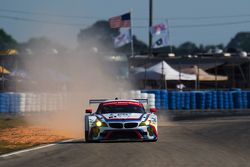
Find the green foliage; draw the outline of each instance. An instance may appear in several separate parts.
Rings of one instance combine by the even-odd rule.
[[[113,37],[118,35],[119,34],[119,30],[117,29],[111,29],[108,21],[98,21],[91,26],[91,27],[84,29],[80,30],[80,31],[77,37],[78,42],[80,46],[81,47],[90,48],[94,47],[98,47],[98,49],[109,49],[113,48]]]
[[[89,48],[96,47],[100,50],[115,50],[115,51],[127,54],[131,53],[131,44],[128,44],[120,48],[115,49],[114,47],[113,40],[114,37],[119,35],[120,32],[119,29],[111,29],[108,21],[98,21],[91,26],[91,27],[84,29],[80,30],[80,32],[77,37],[80,47]],[[147,51],[148,49],[147,45],[143,42],[137,39],[136,36],[133,36],[134,46],[134,51],[135,53],[139,53]]]
[[[228,44],[227,48],[232,48],[241,50],[245,51],[250,52],[250,32],[239,32],[241,33],[237,33],[235,37],[231,39],[231,40]]]
[[[195,43],[191,42],[186,42],[182,44],[178,47],[178,48],[176,52],[176,53],[181,55],[186,54],[194,54],[198,52],[199,52],[199,50]]]
[[[0,29],[0,50],[11,49],[15,48],[17,47],[17,43],[15,39],[13,39],[11,35],[9,35],[2,29]]]
[[[0,131],[7,128],[14,128],[14,127],[27,125],[27,123],[23,117],[19,116],[12,116],[4,115],[0,115]]]

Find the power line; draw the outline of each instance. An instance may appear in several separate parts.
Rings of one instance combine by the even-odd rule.
[[[102,19],[97,17],[91,16],[87,16],[71,15],[55,14],[51,13],[41,12],[32,12],[28,11],[16,10],[4,9],[0,9],[0,12],[16,13],[18,14],[33,15],[46,16],[64,18],[71,18],[86,19]]]
[[[12,20],[23,21],[28,22],[43,23],[48,24],[59,25],[72,26],[76,27],[80,27],[87,26],[86,24],[77,24],[73,23],[57,22],[45,20],[32,19],[28,18],[18,17],[12,16],[0,15],[0,18],[3,18]]]
[[[176,25],[168,25],[172,28],[194,28],[209,27],[213,27],[226,26],[230,25],[245,24],[249,24],[250,22],[250,20],[245,20],[243,21],[227,22],[215,23],[199,24],[192,24]],[[132,28],[145,29],[149,27],[146,26],[135,26]]]
[[[215,27],[222,26],[233,25],[242,24],[246,24],[250,23],[250,20],[245,20],[243,21],[227,22],[217,23],[213,23],[201,24],[197,24],[181,25],[174,25],[170,27],[172,28],[193,28],[208,27]]]
[[[46,20],[34,19],[22,17],[9,16],[5,15],[0,15],[0,19],[1,18],[13,20],[29,22],[39,23],[44,24],[61,25],[76,27],[86,27],[91,25],[84,24],[70,23],[62,22],[58,22]],[[245,24],[249,24],[250,22],[250,20],[243,20],[243,21],[225,22],[216,23],[198,24],[192,24],[174,25],[168,25],[172,28],[193,28],[210,27],[216,27],[223,26]],[[148,26],[133,26],[133,28],[144,29],[148,29]]]
[[[213,19],[217,19],[232,18],[239,18],[246,17],[250,17],[250,14],[240,14],[238,15],[224,15],[210,16],[194,17],[171,17],[167,19],[170,20],[204,20]],[[163,17],[162,19],[164,19]]]
[[[55,17],[66,18],[72,18],[96,20],[97,19],[102,19],[104,18],[92,16],[68,15],[58,14],[53,13],[41,12],[33,12],[20,10],[4,9],[0,8],[0,12],[4,12],[21,14],[32,15],[49,16]],[[250,14],[239,14],[237,15],[221,15],[207,16],[189,17],[168,17],[168,20],[176,21],[179,20],[181,21],[186,20],[201,20],[216,19],[233,18],[239,18],[246,17],[250,17]],[[144,21],[149,19],[148,18],[138,17],[133,18],[136,20],[140,20]],[[154,18],[154,20],[163,20],[167,19],[162,17],[160,18]]]

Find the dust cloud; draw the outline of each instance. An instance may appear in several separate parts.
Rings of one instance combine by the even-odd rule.
[[[101,98],[104,99],[109,98],[114,99],[118,94],[131,88],[130,83],[124,79],[121,80],[117,73],[119,64],[117,67],[116,62],[111,58],[115,53],[110,52],[105,54],[98,51],[95,49],[101,47],[100,44],[96,43],[95,48],[91,48],[82,46],[75,49],[55,48],[51,47],[47,47],[36,45],[28,49],[33,52],[27,58],[24,64],[28,74],[29,74],[32,82],[21,86],[23,90],[36,93],[57,93],[65,95],[62,110],[53,112],[43,112],[32,114],[28,114],[26,117],[28,122],[32,125],[46,127],[59,130],[65,135],[76,138],[80,137],[83,138],[84,124],[84,115],[85,109],[90,107],[88,103],[89,99]]]

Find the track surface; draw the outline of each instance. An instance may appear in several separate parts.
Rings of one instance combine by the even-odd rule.
[[[107,143],[85,143],[81,141],[77,141],[60,144],[50,147],[38,150],[20,154],[4,158],[0,158],[0,167],[57,167],[78,167],[89,166],[93,167],[98,166],[106,167],[115,166],[123,167],[134,166],[142,167],[153,166],[175,166],[191,167],[210,166],[228,166],[226,167],[237,166],[245,167],[250,166],[250,117],[238,117],[234,118],[225,118],[187,121],[167,122],[160,127],[159,128],[159,140],[156,142],[129,142]]]

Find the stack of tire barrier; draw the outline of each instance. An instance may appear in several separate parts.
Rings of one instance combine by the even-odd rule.
[[[34,97],[32,93],[26,93],[25,104],[25,112],[32,112],[34,109],[33,99]]]
[[[148,104],[149,108],[155,108],[155,94],[151,93],[148,93]]]
[[[20,94],[13,93],[9,93],[10,104],[9,111],[10,112],[17,113],[15,112],[20,112],[20,108],[21,106],[20,102],[21,102],[20,98]]]
[[[217,100],[217,92],[216,91],[212,91],[212,105],[211,109],[217,109],[218,107],[218,106],[217,103],[218,105]]]
[[[130,93],[126,93],[126,97],[137,99],[143,98],[144,99],[148,99],[148,105],[144,104],[146,108],[153,108],[169,110],[202,110],[206,109],[210,110],[239,109],[245,109],[250,108],[250,91],[243,91],[239,89],[233,89],[226,91],[183,91],[185,92],[178,91],[156,90],[142,90],[130,91]],[[50,112],[59,111],[63,110],[66,100],[67,96],[66,94],[30,93],[10,93],[0,93],[0,112],[3,113],[14,112],[12,113],[25,112]]]
[[[176,97],[176,108],[177,110],[181,110],[182,109],[181,102],[181,92],[176,91],[178,92],[175,93]]]
[[[190,92],[183,92],[184,98],[184,105],[183,109],[190,110]]]
[[[224,96],[222,95],[224,95],[223,91],[217,91],[217,108],[220,109],[224,109]]]
[[[181,108],[184,109],[185,109],[185,92],[181,92]]]
[[[196,95],[195,91],[191,91],[190,94],[190,109],[192,110],[196,109]]]
[[[62,111],[66,102],[67,95],[65,94],[60,94],[36,93],[16,93],[10,92],[8,93],[0,93],[0,112],[3,113],[7,113],[9,112],[13,113],[24,112],[46,112],[51,111],[49,112],[56,111]]]
[[[143,90],[140,92],[144,93],[153,94],[155,95],[155,107],[158,109],[162,109],[161,102],[161,90]]]
[[[232,96],[233,94],[233,98],[234,108],[239,109],[243,108],[242,97],[242,92],[237,90],[238,91],[233,91]]]
[[[247,91],[247,98],[246,96],[247,100],[247,108],[250,108],[250,91]]]
[[[199,91],[195,92],[196,94],[196,105],[197,109],[199,109],[204,110],[205,108],[205,101],[206,103],[205,98],[205,92],[203,91]]]
[[[212,96],[212,92],[208,91],[205,91],[205,109],[211,109],[212,107],[212,99],[213,101]]]
[[[160,94],[161,100],[160,99],[161,103],[161,109],[168,109],[168,94],[167,90],[161,90]]]
[[[230,108],[229,105],[229,92],[225,91],[223,93],[223,99],[224,109],[229,109]]]
[[[234,103],[233,96],[233,92],[231,91],[228,92],[228,97],[229,109],[234,109]]]
[[[148,93],[141,93],[141,99],[148,99]],[[147,102],[143,102],[145,103],[141,103],[143,104],[145,109],[148,109],[148,105]]]
[[[167,97],[169,97],[168,101],[169,105],[169,109],[172,110],[176,110],[177,109],[176,104],[176,92],[175,91],[171,91],[170,93],[169,91],[169,96]]]
[[[8,103],[10,103],[9,94],[7,93],[1,93],[0,96],[0,111],[1,113],[5,113],[9,112],[9,108],[10,104]]]
[[[242,105],[244,109],[247,109],[248,103],[247,95],[247,91],[242,91]]]
[[[158,109],[181,110],[195,110],[197,109],[202,110],[209,109],[216,110],[231,109],[250,108],[250,91],[243,91],[240,89],[232,89],[227,91],[220,91],[222,90],[216,91],[215,90],[209,91],[178,91],[156,90],[142,90],[141,93],[142,94],[146,93],[148,98],[152,106],[154,106]],[[142,96],[139,96],[140,92],[135,90],[135,97],[139,98]],[[152,99],[154,95],[154,100]],[[145,98],[146,98],[146,94],[144,98]]]
[[[151,91],[143,90],[139,91],[141,90],[132,90],[124,97],[123,95],[122,98],[139,99],[148,99],[148,104],[145,103],[143,104],[145,109],[154,108],[156,108],[156,100],[155,96],[156,96],[154,91],[152,89]]]

